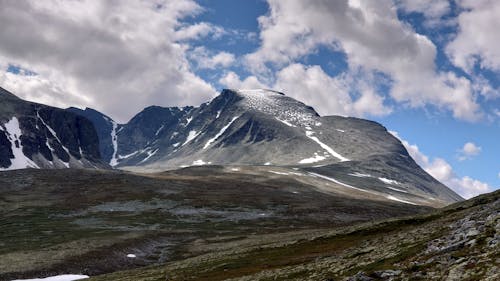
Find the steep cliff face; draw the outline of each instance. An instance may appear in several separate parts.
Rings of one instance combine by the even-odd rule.
[[[99,151],[99,138],[95,131],[93,123],[87,119],[65,110],[22,100],[5,90],[0,88],[0,170],[6,170],[28,168],[104,168],[109,166],[101,160],[101,155]]]

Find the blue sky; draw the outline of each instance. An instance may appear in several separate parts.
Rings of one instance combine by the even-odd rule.
[[[497,144],[500,134],[500,39],[498,35],[500,3],[492,0],[418,0],[369,1],[365,0],[309,1],[248,0],[244,1],[217,0],[142,1],[127,3],[106,3],[88,0],[84,1],[4,2],[0,8],[0,25],[4,27],[0,32],[0,85],[28,99],[62,107],[72,105],[94,107],[123,122],[149,104],[169,106],[198,104],[212,98],[223,88],[274,88],[313,106],[322,115],[336,114],[362,117],[380,122],[399,137],[420,165],[435,177],[466,197],[497,189],[500,185],[500,148]]]

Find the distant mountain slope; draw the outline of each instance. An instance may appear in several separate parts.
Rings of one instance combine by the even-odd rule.
[[[221,94],[212,100],[197,107],[176,108],[148,107],[126,124],[111,126],[115,121],[109,121],[106,132],[102,132],[101,143],[105,148],[100,152],[115,151],[105,154],[110,164],[116,167],[138,171],[158,171],[196,165],[266,165],[301,168],[324,176],[326,181],[333,179],[366,191],[384,194],[395,200],[436,206],[461,200],[459,196],[421,169],[410,156],[400,141],[378,123],[356,118],[336,116],[321,117],[314,109],[281,93],[269,90],[223,90]],[[91,111],[80,111],[83,116],[92,120]],[[103,115],[99,122],[111,119]],[[117,136],[113,143],[110,136]],[[428,203],[436,199],[436,204]]]
[[[88,120],[65,110],[22,100],[4,89],[0,88],[0,170],[6,170],[28,168],[104,168],[109,166],[101,160],[101,156],[98,148],[99,140],[92,123]]]

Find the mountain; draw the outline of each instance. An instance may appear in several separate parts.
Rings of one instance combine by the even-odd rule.
[[[0,170],[6,170],[28,168],[105,168],[109,166],[101,160],[98,144],[99,140],[92,122],[73,113],[61,109],[22,100],[4,89],[0,87]]]
[[[402,144],[381,125],[375,122],[351,117],[331,116],[320,116],[313,108],[279,92],[268,90],[226,90],[214,99],[197,107],[176,108],[148,107],[125,124],[119,125],[103,114],[99,121],[109,120],[101,136],[101,151],[111,165],[124,169],[150,172],[196,165],[237,165],[278,166],[306,171],[307,175],[319,178],[326,184],[339,181],[346,187],[375,196],[383,195],[390,200],[423,205],[440,206],[462,200],[459,196],[421,169],[410,156]],[[78,113],[92,120],[93,111],[85,110]],[[105,126],[94,123],[97,128]],[[103,153],[112,149],[113,153]]]

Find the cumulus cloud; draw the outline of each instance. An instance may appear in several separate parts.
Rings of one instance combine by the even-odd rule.
[[[450,13],[451,9],[450,2],[446,0],[421,0],[417,1],[411,0],[396,0],[397,5],[406,13],[419,13],[423,14],[426,19],[425,25],[429,27],[437,27],[449,24],[442,19],[443,16]]]
[[[460,161],[464,161],[465,160],[470,159],[475,156],[477,156],[481,151],[483,149],[472,142],[466,142],[463,147],[459,150],[459,154],[458,158]]]
[[[205,47],[201,46],[195,48],[189,52],[188,57],[196,63],[197,68],[202,69],[215,69],[221,67],[229,67],[235,62],[235,58],[234,54],[223,51],[216,53],[208,51]]]
[[[479,64],[481,67],[496,71],[500,70],[500,40],[498,33],[498,26],[500,26],[500,2],[493,0],[476,1],[472,0],[462,0],[457,2],[464,10],[458,17],[459,30],[455,38],[446,48],[447,53],[454,64],[459,67],[470,73],[472,72],[475,65]]]
[[[270,76],[272,72],[268,66],[269,62],[280,69],[294,63],[298,59],[314,52],[319,47],[324,46],[333,50],[341,50],[346,54],[350,71],[362,68],[367,72],[381,72],[389,76],[392,82],[391,97],[398,102],[417,107],[431,105],[451,111],[456,118],[472,121],[481,117],[480,107],[475,100],[470,81],[451,72],[437,71],[435,63],[437,51],[435,45],[426,37],[417,33],[408,25],[399,20],[392,1],[337,0],[333,1],[305,1],[295,0],[285,1],[269,0],[270,14],[259,17],[261,47],[257,51],[246,56],[245,60],[249,67],[258,78]]]
[[[213,25],[200,23],[189,26],[181,21],[186,17],[196,15],[203,10],[197,3],[191,0],[166,1],[2,1],[0,7],[0,65],[15,64],[34,72],[36,76],[6,74],[6,66],[1,69],[0,84],[24,98],[59,106],[77,105],[94,107],[107,113],[121,121],[125,121],[144,107],[152,104],[165,105],[175,105],[198,104],[215,95],[215,89],[191,71],[185,52],[189,47],[185,41],[191,38],[195,39],[220,33]]]
[[[383,116],[391,113],[392,109],[384,104],[384,98],[375,92],[368,81],[374,78],[366,76],[361,79],[355,79],[349,75],[341,75],[336,77],[332,77],[325,73],[319,65],[309,66],[298,63],[294,63],[287,66],[276,73],[276,78],[273,84],[262,83],[256,76],[249,76],[242,80],[235,72],[227,72],[219,81],[219,83],[229,88],[270,88],[278,90],[315,108],[318,113],[322,115],[329,115],[333,114],[337,115],[362,117],[367,115],[374,116]],[[350,92],[354,87],[359,95],[354,99],[351,97]]]
[[[453,190],[461,196],[467,199],[485,193],[493,191],[492,187],[488,184],[472,178],[468,176],[460,177],[454,172],[452,167],[448,162],[441,158],[435,158],[431,160],[429,157],[420,151],[417,145],[410,143],[399,136],[397,132],[390,132],[401,141],[414,160],[427,172],[435,178]]]

